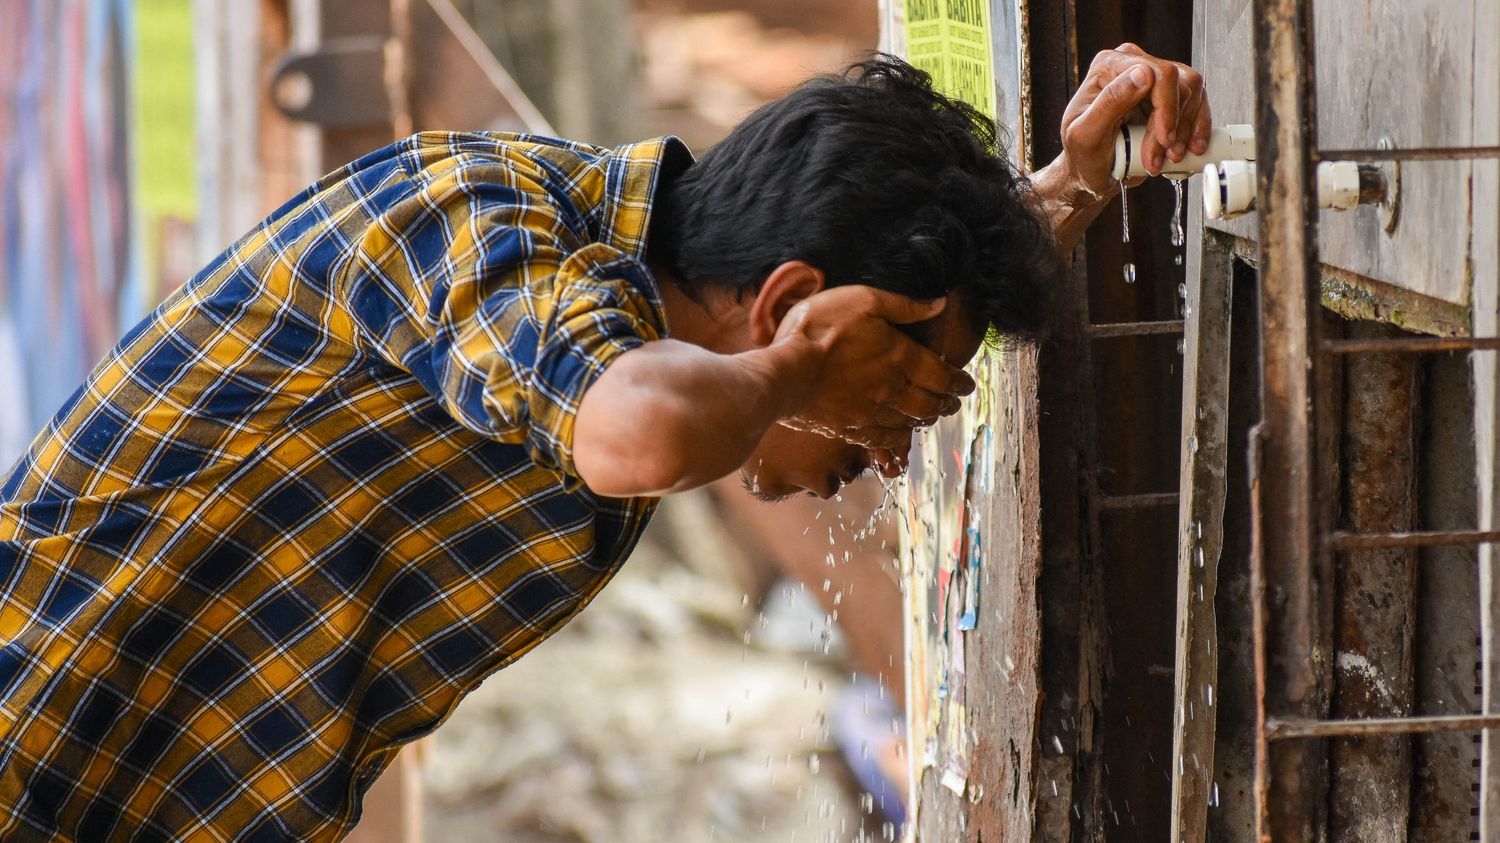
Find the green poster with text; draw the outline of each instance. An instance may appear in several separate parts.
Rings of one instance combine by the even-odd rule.
[[[911,63],[932,75],[937,90],[968,103],[993,119],[997,112],[991,32],[991,16],[988,0],[905,0],[907,56]]]

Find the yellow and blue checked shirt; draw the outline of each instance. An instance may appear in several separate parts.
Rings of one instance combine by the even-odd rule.
[[[426,133],[371,154],[313,185],[226,252],[131,332],[92,373],[4,481],[0,525],[0,839],[333,840],[355,823],[360,795],[402,743],[433,730],[484,677],[521,655],[581,609],[623,563],[655,502],[598,498],[578,481],[570,453],[574,415],[585,388],[620,353],[665,334],[665,317],[644,254],[652,198],[660,172],[689,153],[673,138],[608,150],[524,135]]]

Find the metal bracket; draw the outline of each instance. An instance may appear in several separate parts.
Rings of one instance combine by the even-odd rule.
[[[398,124],[393,95],[409,102],[409,120],[414,130],[448,130],[491,129],[553,134],[549,124],[449,0],[411,0],[410,25],[403,38],[380,34],[329,39],[312,49],[288,51],[273,66],[270,83],[271,101],[288,117],[333,130],[377,127]],[[391,74],[392,67],[405,69],[401,74]]]
[[[1386,185],[1385,195],[1379,206],[1380,219],[1386,234],[1393,234],[1399,222],[1399,218],[1401,190],[1401,163],[1398,159],[1383,162],[1381,169],[1384,173]],[[1395,143],[1388,135],[1377,141],[1377,148],[1381,150],[1390,150],[1395,148]]]
[[[272,101],[286,117],[331,129],[358,128],[384,125],[391,121],[392,113],[386,88],[379,82],[385,78],[387,39],[378,35],[331,39],[313,50],[292,50],[282,55],[272,67],[270,88]]]

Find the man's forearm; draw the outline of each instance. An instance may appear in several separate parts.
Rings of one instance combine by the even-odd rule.
[[[1103,194],[1096,194],[1085,187],[1071,172],[1066,159],[1061,156],[1050,164],[1034,173],[1031,178],[1033,188],[1041,202],[1042,211],[1052,230],[1064,260],[1069,258],[1088,226],[1118,191],[1118,182]]]
[[[786,343],[736,354],[718,354],[675,339],[646,344],[619,357],[586,392],[575,420],[574,458],[580,475],[593,491],[612,497],[655,496],[701,486],[731,473],[746,460],[770,425],[794,412],[806,399],[804,386],[812,381],[806,368],[817,365],[815,357]]]

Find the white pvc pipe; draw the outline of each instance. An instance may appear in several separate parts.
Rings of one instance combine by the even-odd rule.
[[[1235,160],[1255,160],[1255,137],[1253,127],[1245,124],[1235,124],[1212,129],[1207,150],[1203,155],[1188,154],[1178,163],[1165,158],[1161,175],[1180,180],[1202,171],[1205,165],[1216,161]],[[1116,141],[1113,175],[1118,181],[1149,175],[1141,160],[1141,152],[1146,131],[1144,124],[1123,127]]]

